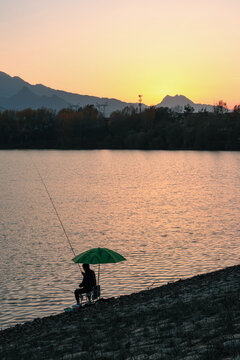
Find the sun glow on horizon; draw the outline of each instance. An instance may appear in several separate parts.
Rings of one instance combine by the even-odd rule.
[[[225,100],[230,108],[239,103],[240,83],[239,71],[240,49],[237,45],[240,40],[239,16],[240,4],[237,0],[213,0],[210,4],[205,0],[200,3],[195,3],[185,0],[180,3],[176,0],[163,1],[151,0],[147,4],[142,0],[123,0],[120,4],[107,0],[91,0],[87,3],[71,0],[66,3],[62,1],[52,0],[50,4],[45,0],[35,3],[25,0],[19,2],[14,0],[0,4],[0,31],[1,47],[0,70],[12,76],[19,76],[32,84],[40,83],[54,88],[86,95],[115,98],[129,102],[138,102],[138,93],[143,94],[143,104],[152,105],[159,103],[167,95],[182,94],[196,103],[215,104],[221,99]]]

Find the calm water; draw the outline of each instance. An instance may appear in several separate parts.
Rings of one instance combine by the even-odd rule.
[[[130,151],[0,151],[0,258],[0,329],[35,318],[58,313],[74,303],[73,291],[81,280],[78,266],[71,261],[73,255],[45,190],[34,165],[38,168],[52,197],[75,251],[79,253],[92,247],[107,247],[119,252],[128,259],[125,263],[102,265],[101,274],[102,296],[106,297],[127,294],[197,274],[210,271],[239,263],[240,235],[239,215],[240,211],[240,152]]]

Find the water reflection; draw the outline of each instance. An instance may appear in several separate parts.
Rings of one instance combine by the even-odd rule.
[[[37,165],[57,208],[75,251],[79,253],[91,247],[108,247],[120,253],[127,258],[127,262],[116,264],[107,264],[101,267],[101,281],[104,297],[129,293],[197,274],[239,263],[239,200],[240,174],[239,167],[240,153],[221,152],[115,151],[0,151],[1,166],[0,179],[0,206],[1,212],[0,229],[1,243],[0,282],[1,310],[0,319],[2,327],[36,317],[50,315],[61,311],[74,302],[73,292],[81,278],[77,265],[71,261],[73,256],[39,177],[31,162],[30,156]]]

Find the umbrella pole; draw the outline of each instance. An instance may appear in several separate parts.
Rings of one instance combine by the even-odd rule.
[[[100,272],[100,263],[98,266],[98,286],[99,286]],[[99,289],[98,292],[98,299],[100,299],[100,288],[97,289]]]
[[[99,263],[98,270],[98,284],[99,286],[100,273],[100,265]]]

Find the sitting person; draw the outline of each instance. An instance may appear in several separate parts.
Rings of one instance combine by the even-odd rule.
[[[82,282],[79,285],[79,289],[76,289],[74,293],[76,298],[77,304],[79,304],[79,300],[80,294],[87,293],[91,292],[94,288],[96,285],[96,280],[95,273],[94,271],[90,269],[89,264],[83,264],[83,268],[84,272],[82,272],[83,278]]]

